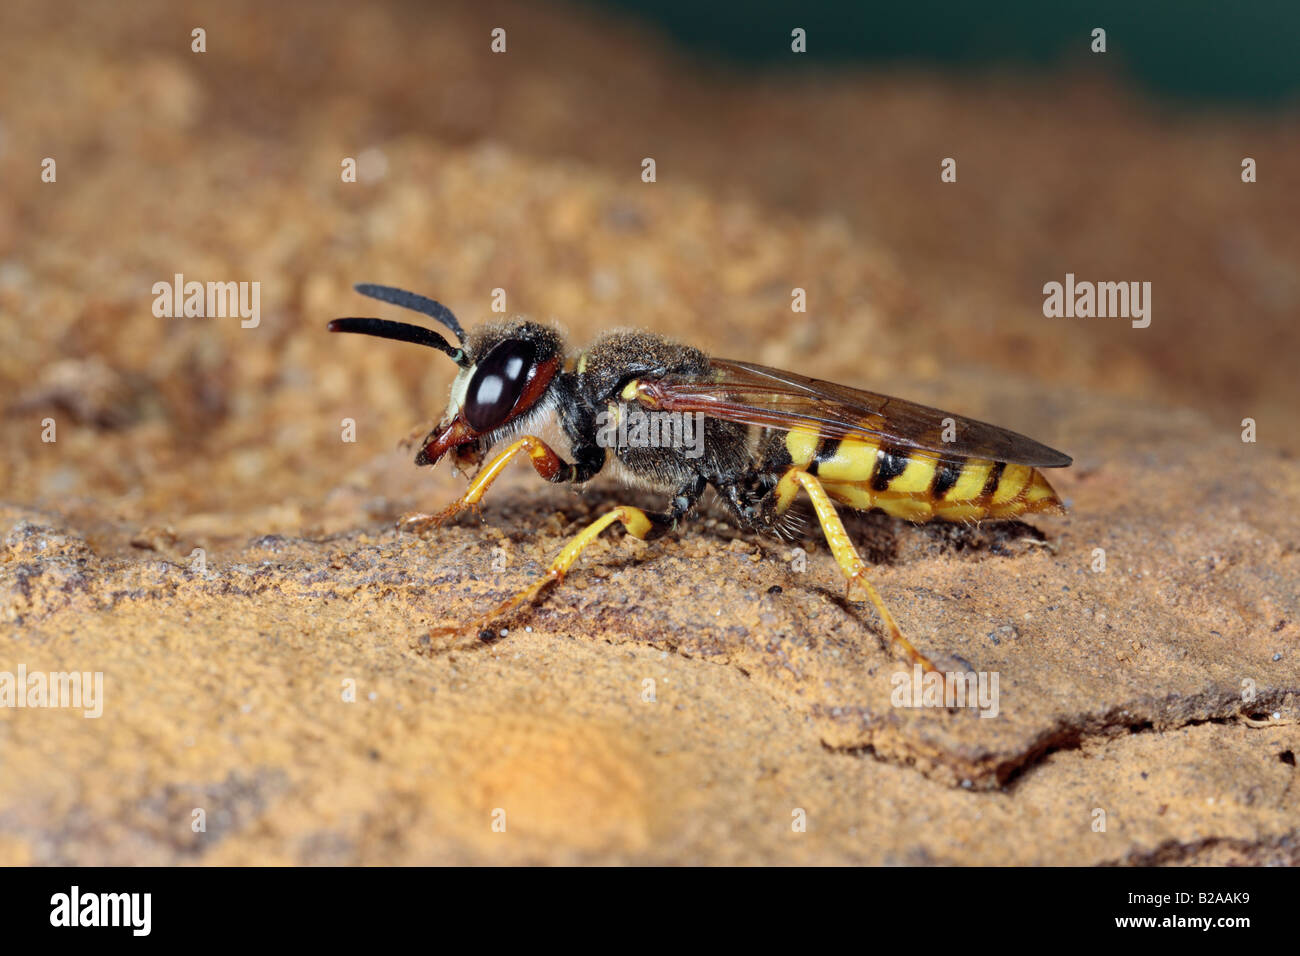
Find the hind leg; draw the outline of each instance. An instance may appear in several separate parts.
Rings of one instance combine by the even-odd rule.
[[[811,501],[824,535],[839,566],[845,576],[850,598],[855,583],[861,586],[882,620],[892,645],[899,647],[912,663],[918,664],[926,671],[935,671],[936,667],[931,660],[914,647],[904,636],[880,595],[866,577],[867,566],[858,554],[830,498],[815,475],[797,468],[790,468],[783,476],[775,491],[774,500],[788,502],[797,489],[787,483],[801,487]]]

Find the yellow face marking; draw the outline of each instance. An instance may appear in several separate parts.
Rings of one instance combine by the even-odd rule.
[[[878,448],[877,444],[860,440],[844,439],[837,447],[833,456],[820,462],[817,468],[817,474],[820,480],[827,482],[865,482],[870,480],[875,465]]]
[[[1021,464],[1007,464],[1001,475],[991,500],[993,506],[1009,503],[1019,496],[1032,477],[1033,469]]]
[[[934,478],[937,462],[931,458],[912,455],[909,459],[903,473],[890,480],[887,491],[892,494],[910,494],[923,493],[928,491]]]
[[[639,384],[639,380],[633,379],[627,383],[621,393],[621,398],[625,401],[631,402],[637,398],[637,392]]]
[[[787,449],[795,465],[803,467],[809,464],[815,456],[820,440],[820,436],[816,431],[802,428],[797,428],[789,431],[786,436]]]
[[[579,355],[576,367],[576,372],[580,375],[585,373],[588,357],[588,352],[584,352]]]
[[[945,501],[959,502],[964,501],[972,501],[978,499],[983,490],[993,463],[983,459],[969,459],[963,464],[961,473],[957,481],[944,497]]]

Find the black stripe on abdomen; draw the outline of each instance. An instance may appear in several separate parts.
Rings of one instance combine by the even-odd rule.
[[[956,483],[961,474],[962,464],[944,460],[940,460],[937,465],[934,477],[931,486],[931,494],[934,500],[941,500]]]
[[[990,502],[997,488],[1004,470],[1006,466],[1004,462],[995,461],[991,467],[980,496],[980,501],[986,505]]]
[[[878,451],[871,484],[873,490],[877,492],[883,492],[887,490],[890,482],[905,471],[909,460],[909,452],[904,449],[890,448],[882,446]]]
[[[838,451],[841,443],[840,438],[827,438],[820,442],[813,460],[806,469],[809,473],[816,475],[821,464],[834,458]]]

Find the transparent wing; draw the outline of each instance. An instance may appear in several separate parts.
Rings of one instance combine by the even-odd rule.
[[[642,384],[646,391],[662,410],[703,413],[724,420],[784,430],[811,427],[827,438],[869,437],[891,446],[1047,468],[1069,466],[1072,458],[1023,435],[996,426],[893,397],[810,378],[787,371],[739,361],[713,359],[711,380],[675,380],[671,377]],[[945,431],[954,441],[944,441]]]

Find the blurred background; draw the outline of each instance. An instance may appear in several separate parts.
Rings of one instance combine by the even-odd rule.
[[[907,4],[383,2],[71,3],[7,0],[0,19],[0,381],[5,499],[68,514],[110,548],[137,539],[220,545],[271,532],[325,534],[440,501],[456,488],[449,476],[417,471],[395,442],[442,411],[452,367],[427,350],[324,334],[328,318],[377,310],[350,290],[358,280],[396,284],[446,301],[468,326],[489,317],[494,288],[507,290],[509,310],[561,321],[578,343],[611,326],[641,326],[689,338],[703,348],[917,399],[1023,430],[1072,453],[1085,470],[1144,441],[1116,417],[1108,441],[1074,423],[1093,399],[1197,412],[1209,433],[1233,432],[1250,416],[1270,445],[1296,452],[1300,130],[1300,8],[1286,3]],[[1042,286],[1068,274],[1096,281],[1150,281],[1153,321],[1044,318]],[[232,318],[155,318],[151,287],[179,273],[194,281],[259,281],[261,324],[248,329]],[[807,313],[790,313],[794,287],[807,290]],[[956,159],[957,183],[940,182],[943,158]],[[1242,183],[1243,158],[1255,159],[1258,182]],[[57,181],[41,182],[43,158],[56,159]],[[806,53],[792,52],[792,29],[806,30]],[[1096,27],[1106,29],[1106,53],[1091,52]],[[357,182],[341,180],[344,159],[356,159]],[[656,182],[642,182],[644,158],[656,160]],[[41,441],[45,419],[57,422],[57,442]],[[339,438],[346,418],[357,422],[355,443]],[[505,31],[505,53],[491,50],[496,28]]]
[[[3,0],[0,25],[0,671],[105,673],[104,719],[63,708],[0,710],[0,863],[1057,863],[1297,863],[1295,767],[1300,501],[1297,359],[1300,263],[1300,8],[1292,3],[622,3]],[[443,412],[454,366],[431,350],[324,330],[339,315],[410,317],[354,293],[355,282],[395,284],[443,300],[470,326],[490,318],[496,289],[510,311],[564,324],[575,346],[619,325],[675,334],[711,351],[902,396],[1016,429],[1074,456],[1052,479],[1072,510],[1028,527],[922,527],[865,515],[850,526],[878,585],[917,647],[1004,678],[1003,719],[893,705],[888,681],[896,663],[866,605],[844,600],[839,569],[811,533],[805,551],[708,520],[652,546],[605,534],[508,639],[449,654],[440,632],[511,595],[622,490],[552,488],[518,465],[495,485],[481,525],[466,517],[421,540],[392,530],[400,512],[440,508],[464,487],[447,469],[419,469],[398,442]],[[1082,280],[1151,283],[1150,320],[1044,317],[1044,285],[1072,273]],[[156,316],[154,288],[184,281],[259,284],[259,319]],[[495,830],[495,809],[509,807],[511,840]],[[1094,807],[1111,816],[1110,837],[1095,832]]]

